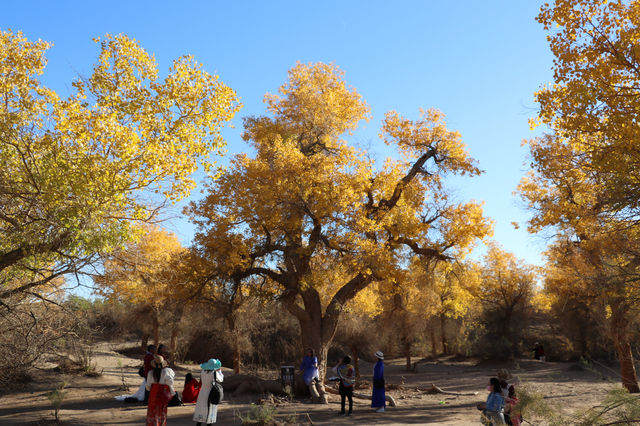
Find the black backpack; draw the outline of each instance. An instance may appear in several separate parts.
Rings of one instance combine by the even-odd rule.
[[[212,387],[208,396],[208,403],[217,405],[222,401],[224,392],[223,393],[223,388],[221,384],[217,380],[217,374],[214,370],[214,382]]]

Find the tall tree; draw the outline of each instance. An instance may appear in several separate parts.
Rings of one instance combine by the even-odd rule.
[[[122,301],[149,308],[151,313],[152,335],[156,346],[160,339],[160,324],[170,325],[171,334],[170,345],[171,353],[175,355],[177,332],[184,308],[190,297],[189,289],[190,275],[184,266],[186,251],[181,245],[176,235],[155,226],[148,226],[139,241],[130,243],[123,248],[117,249],[105,260],[103,273],[93,278],[99,289],[99,294],[113,300]]]
[[[567,282],[575,286],[575,291],[611,309],[606,336],[612,339],[621,365],[622,382],[630,392],[639,392],[629,339],[629,326],[632,314],[637,308],[636,284],[640,262],[640,249],[635,242],[639,230],[634,219],[626,215],[629,211],[615,212],[610,206],[606,178],[602,178],[602,171],[592,167],[595,161],[592,153],[583,152],[565,138],[555,134],[529,141],[533,169],[520,185],[519,190],[534,214],[529,223],[529,230],[533,233],[552,228],[557,237],[556,245],[551,252],[549,271],[564,271],[562,276],[571,278]],[[591,140],[596,137],[581,135],[581,140]],[[566,252],[566,256],[558,255]]]
[[[480,270],[480,278],[481,282],[476,295],[484,306],[485,323],[489,334],[489,339],[492,343],[493,355],[499,358],[510,358],[519,353],[522,331],[526,328],[528,318],[532,311],[532,301],[536,291],[536,285],[537,273],[536,268],[523,262],[511,253],[505,251],[494,242],[489,247]]]
[[[240,106],[233,90],[205,71],[188,55],[175,60],[164,80],[159,78],[156,61],[135,40],[123,35],[99,38],[100,54],[90,76],[73,81],[71,95],[65,99],[43,85],[40,79],[45,70],[45,53],[51,44],[42,41],[30,42],[20,33],[0,30],[0,182],[0,301],[17,294],[37,292],[38,287],[65,273],[78,271],[99,252],[109,251],[135,236],[136,224],[153,220],[166,204],[184,198],[195,185],[191,176],[201,162],[210,169],[209,155],[220,151],[224,143],[220,131],[225,122],[231,119]]]
[[[289,71],[289,79],[276,94],[265,95],[266,108],[273,115],[245,118],[245,138],[257,152],[253,158],[243,154],[236,156],[227,171],[210,188],[205,199],[191,206],[190,213],[198,228],[195,243],[231,260],[237,277],[264,276],[273,283],[279,300],[300,323],[303,346],[316,349],[324,375],[328,345],[334,336],[342,308],[361,291],[375,281],[391,279],[411,253],[446,261],[466,251],[473,242],[489,233],[492,228],[477,202],[454,204],[443,185],[446,174],[477,175],[480,171],[468,156],[458,133],[446,129],[441,112],[429,110],[417,121],[408,120],[393,112],[387,114],[381,130],[383,142],[396,147],[403,161],[388,160],[383,167],[377,167],[363,152],[351,147],[341,136],[355,129],[362,119],[367,118],[369,109],[355,89],[347,86],[337,66],[318,63],[297,65]],[[341,271],[340,281],[330,283],[324,272],[328,269]]]
[[[639,89],[640,85],[640,57],[637,45],[640,22],[640,1],[604,1],[591,0],[559,1],[544,5],[538,19],[550,33],[548,38],[554,56],[554,84],[545,87],[536,94],[540,107],[538,122],[547,124],[554,133],[530,142],[533,172],[521,185],[521,191],[535,214],[530,223],[530,230],[555,229],[563,240],[571,241],[582,262],[578,275],[587,275],[592,288],[615,295],[607,305],[618,325],[609,331],[619,356],[623,383],[631,393],[639,391],[626,331],[630,312],[628,293],[637,262],[637,249],[628,243],[636,230],[639,217],[640,181],[637,164],[640,159]]]

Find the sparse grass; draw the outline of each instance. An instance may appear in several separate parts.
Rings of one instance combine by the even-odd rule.
[[[274,417],[277,413],[276,407],[271,405],[257,405],[253,403],[249,407],[249,409],[245,415],[238,414],[241,424],[252,425],[268,425],[274,423]]]
[[[122,360],[119,357],[117,360],[117,364],[120,371],[121,385],[118,389],[118,390],[127,391],[130,389],[126,382],[125,378],[124,367]]]
[[[59,423],[59,412],[61,408],[63,402],[66,395],[66,393],[63,389],[65,388],[67,384],[66,382],[62,382],[58,388],[48,393],[47,396],[53,407],[53,413],[55,421]]]

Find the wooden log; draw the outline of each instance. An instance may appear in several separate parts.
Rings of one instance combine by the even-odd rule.
[[[467,393],[457,392],[447,391],[443,390],[434,384],[432,382],[430,388],[417,388],[418,390],[429,393],[433,394],[434,393],[459,396],[471,396],[478,395],[478,392]]]
[[[394,398],[391,395],[385,394],[385,399],[389,404],[392,407],[396,407],[397,405]],[[371,399],[371,395],[367,395],[359,393],[354,392],[353,395],[354,398],[369,400]],[[330,387],[326,387],[325,390],[328,393],[339,395],[339,391],[336,389]]]

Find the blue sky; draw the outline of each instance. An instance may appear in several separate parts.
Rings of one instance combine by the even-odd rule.
[[[472,180],[456,180],[453,184],[460,199],[485,200],[485,214],[495,220],[495,238],[507,250],[530,263],[541,264],[545,241],[511,225],[512,220],[523,223],[529,215],[512,192],[526,171],[526,150],[520,142],[538,134],[530,131],[527,120],[537,113],[532,93],[552,79],[552,59],[542,27],[535,20],[540,4],[534,1],[334,1],[108,1],[22,1],[4,2],[0,22],[0,29],[22,30],[29,39],[42,39],[55,43],[47,55],[49,63],[43,80],[62,95],[68,94],[71,81],[79,74],[88,75],[98,55],[98,46],[91,39],[106,34],[124,33],[137,39],[144,48],[155,55],[161,72],[165,72],[174,58],[191,53],[211,73],[215,73],[241,97],[244,107],[234,121],[236,127],[224,131],[230,154],[248,149],[240,137],[242,116],[265,113],[262,98],[265,92],[274,91],[285,81],[287,70],[298,62],[334,62],[345,71],[347,82],[358,90],[371,107],[373,119],[353,136],[354,140],[385,155],[377,136],[380,123],[386,111],[393,109],[410,118],[418,118],[419,108],[436,107],[446,114],[449,128],[460,131],[471,154],[486,173]],[[166,225],[187,244],[194,229],[184,221],[176,218]],[[200,196],[197,189],[192,198]]]

